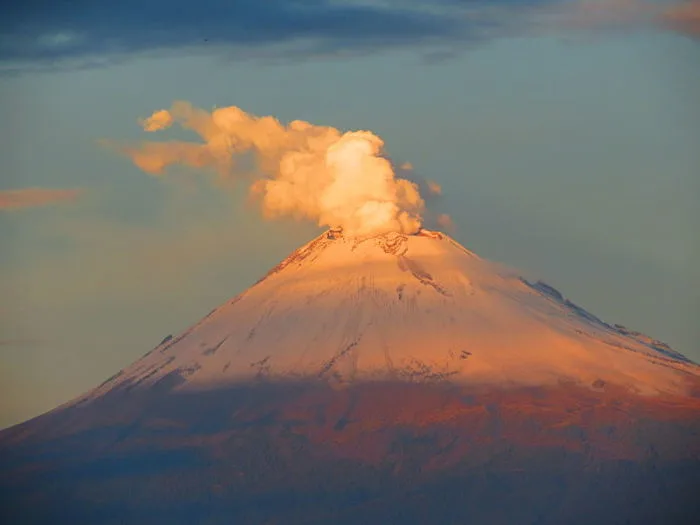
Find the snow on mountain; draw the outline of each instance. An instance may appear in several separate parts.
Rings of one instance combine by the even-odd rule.
[[[79,399],[0,433],[0,522],[43,525],[273,523],[297,524],[434,523],[636,524],[694,524],[700,511],[696,489],[700,481],[700,368],[659,341],[594,316],[545,283],[529,281],[471,253],[444,234],[422,231],[414,235],[391,233],[357,239],[332,229],[293,253],[249,290],[219,307],[187,331],[166,339],[148,354]]]
[[[250,289],[214,310],[197,324],[176,337],[168,337],[152,351],[78,400],[83,402],[114,392],[152,388],[200,390],[236,383],[280,381],[304,378],[328,382],[338,387],[365,380],[401,380],[427,383],[446,381],[465,384],[513,386],[575,384],[599,390],[609,384],[625,387],[639,394],[684,393],[700,375],[699,367],[662,343],[621,326],[607,324],[571,302],[551,286],[541,282],[532,283],[468,251],[445,234],[423,230],[415,235],[391,233],[362,238],[351,238],[332,229],[297,250]]]

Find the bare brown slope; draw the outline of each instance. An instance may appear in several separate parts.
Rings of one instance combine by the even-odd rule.
[[[601,385],[598,392],[571,386],[501,390],[478,390],[446,384],[366,384],[335,391],[322,384],[265,384],[201,393],[122,394],[91,405],[59,411],[0,434],[1,492],[13,516],[34,516],[28,523],[118,523],[141,523],[213,523],[375,523],[395,517],[398,523],[427,523],[416,516],[435,516],[431,523],[456,523],[468,516],[479,517],[469,523],[583,523],[581,516],[604,523],[687,523],[695,508],[694,483],[700,482],[700,401],[692,397],[642,397]],[[473,505],[465,515],[464,500]]]

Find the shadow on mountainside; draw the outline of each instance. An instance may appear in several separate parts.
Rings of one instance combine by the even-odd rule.
[[[553,388],[482,390],[447,384],[369,383],[336,390],[322,384],[262,384],[196,393],[133,391],[112,394],[94,402],[58,410],[0,433],[0,506],[4,523],[69,524],[164,523],[396,524],[501,523],[546,524],[694,524],[700,509],[696,490],[700,483],[700,401],[694,398],[642,397],[599,384],[597,391],[566,384]]]

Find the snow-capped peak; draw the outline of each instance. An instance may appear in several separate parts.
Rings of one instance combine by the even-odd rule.
[[[421,230],[415,234],[388,233],[363,237],[346,236],[340,229],[331,229],[292,253],[250,289],[216,309],[197,324],[176,337],[167,339],[138,361],[86,395],[85,399],[117,391],[158,387],[185,389],[204,389],[232,383],[296,380],[327,381],[340,386],[359,381],[386,380],[511,385],[538,385],[571,382],[597,388],[613,383],[643,394],[684,391],[699,375],[699,367],[658,341],[601,320],[564,298],[562,294],[543,282],[532,283],[472,253],[443,233]]]

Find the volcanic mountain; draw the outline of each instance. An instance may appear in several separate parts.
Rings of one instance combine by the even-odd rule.
[[[475,255],[444,234],[425,230],[413,235],[392,233],[356,238],[332,229],[293,253],[251,288],[218,308],[180,335],[166,337],[156,348],[91,391],[56,410],[0,433],[0,488],[5,510],[16,523],[629,523],[694,523],[700,509],[694,490],[700,483],[700,368],[667,345],[635,331],[600,320],[543,282],[533,282]]]

